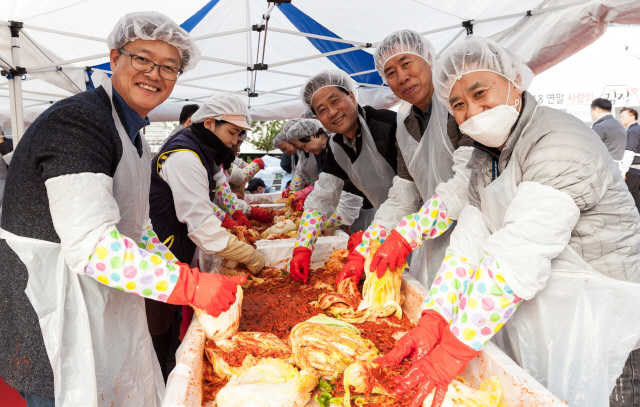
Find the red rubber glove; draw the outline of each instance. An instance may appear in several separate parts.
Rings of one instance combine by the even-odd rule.
[[[294,210],[296,211],[303,212],[304,210],[304,205],[306,201],[306,197],[303,198],[295,201],[297,202],[294,203]]]
[[[182,263],[177,263],[180,267],[180,275],[174,288],[166,302],[170,304],[179,305],[186,305],[191,304],[198,308],[205,310],[208,314],[214,317],[218,317],[223,311],[227,311],[236,299],[237,285],[241,285],[246,283],[246,276],[237,276],[229,277],[218,274],[210,273],[200,273],[198,268],[191,268],[187,265]]]
[[[259,221],[257,222],[269,223],[273,222],[274,216],[264,209],[258,207],[252,206],[251,211],[248,217],[249,219]]]
[[[295,193],[296,194],[296,198],[294,202],[298,202],[297,201],[307,197],[314,189],[314,186],[309,186]]]
[[[290,192],[290,187],[287,187],[282,193],[282,195],[281,193],[282,198],[287,198],[289,196]]]
[[[249,221],[239,209],[232,214],[233,221],[234,220],[240,225],[244,226],[251,229],[251,225]]]
[[[412,361],[417,362],[432,351],[440,341],[443,331],[448,325],[445,319],[437,312],[433,310],[425,310],[416,327],[400,338],[392,350],[382,357],[375,359],[374,362],[384,366],[391,366],[400,364],[404,358],[410,357]]]
[[[239,225],[236,221],[232,220],[230,216],[227,214],[225,214],[225,217],[223,221],[222,222],[221,226],[227,229],[230,229],[236,226],[240,226]]]
[[[260,158],[257,158],[252,161],[252,162],[257,164],[258,165],[260,170],[263,170],[265,167],[264,161]]]
[[[357,285],[364,271],[364,266],[365,258],[361,254],[354,250],[347,257],[347,263],[345,264],[336,278],[336,286],[342,281],[348,278],[352,278]]]
[[[377,277],[382,278],[387,267],[393,272],[394,272],[405,263],[406,259],[412,250],[408,242],[395,230],[393,230],[382,245],[379,247],[372,260],[370,268],[371,273],[377,270]]]
[[[302,246],[300,246],[294,249],[292,259],[290,263],[290,274],[291,278],[297,281],[302,282],[306,284],[309,278],[309,273],[310,259],[312,254],[312,250]]]
[[[364,232],[365,231],[361,231],[351,235],[348,240],[347,246],[347,250],[350,252],[363,242],[362,241]]]
[[[394,379],[396,384],[395,394],[400,395],[408,392],[415,387],[420,386],[411,401],[410,407],[420,407],[425,399],[435,387],[435,393],[431,407],[437,407],[441,406],[450,382],[464,371],[467,365],[479,352],[462,343],[451,333],[450,329],[446,328],[442,332],[440,344],[428,355],[417,361],[413,361],[412,366],[406,373]]]

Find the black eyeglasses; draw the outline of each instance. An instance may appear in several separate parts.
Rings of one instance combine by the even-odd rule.
[[[141,72],[148,73],[154,70],[156,66],[158,67],[160,76],[164,79],[174,81],[184,72],[182,70],[175,67],[157,64],[150,60],[144,57],[137,55],[131,54],[122,48],[118,51],[131,58],[131,66],[135,69]]]

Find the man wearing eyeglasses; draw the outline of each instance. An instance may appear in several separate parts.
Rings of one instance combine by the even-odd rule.
[[[31,125],[16,149],[7,179],[0,237],[0,376],[24,397],[28,406],[160,406],[163,398],[164,384],[147,326],[144,299],[179,305],[192,304],[217,317],[235,301],[236,284],[246,282],[246,278],[233,279],[200,272],[176,261],[175,256],[158,239],[149,220],[150,148],[139,132],[148,122],[147,114],[170,95],[180,74],[193,68],[200,58],[200,53],[189,34],[164,15],[152,12],[126,14],[117,24],[108,38],[112,77],[95,72],[92,78],[97,87],[54,104]]]

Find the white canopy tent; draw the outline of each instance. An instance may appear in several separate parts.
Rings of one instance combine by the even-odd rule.
[[[139,1],[60,0],[53,2],[42,0],[23,0],[11,2],[0,10],[0,66],[12,78],[0,86],[0,122],[12,129],[16,143],[23,132],[21,125],[23,120],[27,125],[52,102],[83,90],[90,77],[85,67],[108,69],[107,49],[104,40],[122,14],[134,11],[155,10],[170,16],[194,36],[203,54],[203,60],[197,67],[180,78],[169,100],[152,112],[150,118],[154,121],[176,120],[183,104],[202,101],[215,92],[229,91],[246,97],[254,119],[261,120],[297,117],[304,109],[298,97],[300,87],[308,77],[324,69],[337,67],[346,71],[360,84],[359,95],[360,103],[385,108],[397,102],[374,69],[372,54],[376,44],[392,31],[407,28],[423,33],[434,45],[438,53],[470,34],[492,37],[523,57],[536,74],[540,73],[589,45],[604,33],[609,23],[640,24],[640,2],[631,0],[503,0],[485,1],[461,0],[445,2],[430,0],[322,0],[293,0],[292,4],[267,3],[263,0],[188,0],[177,3],[169,0]]]

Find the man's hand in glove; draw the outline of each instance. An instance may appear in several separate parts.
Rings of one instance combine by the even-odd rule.
[[[442,331],[442,335],[440,343],[431,353],[419,360],[414,359],[411,368],[403,375],[395,378],[396,387],[395,392],[398,396],[408,392],[415,387],[420,386],[411,401],[410,407],[420,407],[427,396],[435,387],[435,393],[431,407],[439,407],[443,401],[450,382],[464,371],[467,365],[479,352],[460,342],[446,326]]]
[[[180,267],[180,275],[174,288],[166,302],[170,304],[179,305],[186,305],[191,304],[198,308],[205,310],[208,314],[214,317],[218,317],[222,312],[227,311],[236,299],[237,285],[241,285],[246,283],[246,276],[237,276],[229,277],[218,274],[208,273],[200,273],[197,268],[192,269],[187,265],[182,263],[178,263]]]
[[[405,263],[406,259],[412,250],[408,242],[395,230],[393,230],[382,245],[379,247],[372,260],[370,268],[370,272],[376,272],[377,268],[377,277],[382,278],[387,267],[393,272],[394,272]]]
[[[437,312],[432,310],[428,310],[423,313],[416,327],[400,338],[392,350],[382,357],[373,361],[383,366],[391,366],[400,364],[404,358],[410,357],[413,362],[417,362],[432,351],[440,341],[443,330],[448,327],[448,322]]]
[[[356,247],[362,243],[364,231],[360,231],[360,232],[355,233],[350,236],[347,243],[347,249],[349,252],[353,251]]]
[[[252,161],[252,162],[257,164],[260,170],[263,170],[265,167],[264,161],[260,158],[257,158]]]
[[[232,219],[228,214],[225,214],[224,220],[222,221],[221,226],[227,229],[230,229],[234,227],[239,225],[239,223],[233,220]]]
[[[249,221],[239,209],[232,214],[233,221],[234,220],[239,224],[248,228],[252,227]]]
[[[336,286],[342,281],[348,278],[352,278],[357,285],[364,271],[364,264],[365,260],[363,256],[354,250],[355,251],[351,251],[347,257],[347,263],[345,264],[336,278]]]
[[[314,186],[309,186],[295,193],[296,194],[296,198],[295,202],[296,202],[307,197],[314,189]]]
[[[305,197],[301,199],[296,199],[295,203],[294,204],[294,210],[298,212],[300,212],[304,211],[304,206],[306,199],[306,197]]]
[[[252,206],[248,218],[252,220],[255,220],[259,222],[268,223],[273,222],[273,217],[274,216],[264,209],[254,206]]]
[[[287,198],[289,196],[290,192],[290,187],[287,187],[282,193],[282,195],[281,193],[282,198]]]
[[[290,263],[290,276],[295,280],[300,282],[307,283],[309,278],[309,272],[310,260],[312,253],[312,251],[305,247],[299,246],[294,249],[293,253],[293,257]]]
[[[248,244],[240,241],[233,235],[229,233],[229,239],[226,248],[221,251],[216,253],[218,256],[229,260],[233,260],[246,265],[247,269],[254,275],[258,273],[263,269],[265,262],[264,257],[254,248]]]

